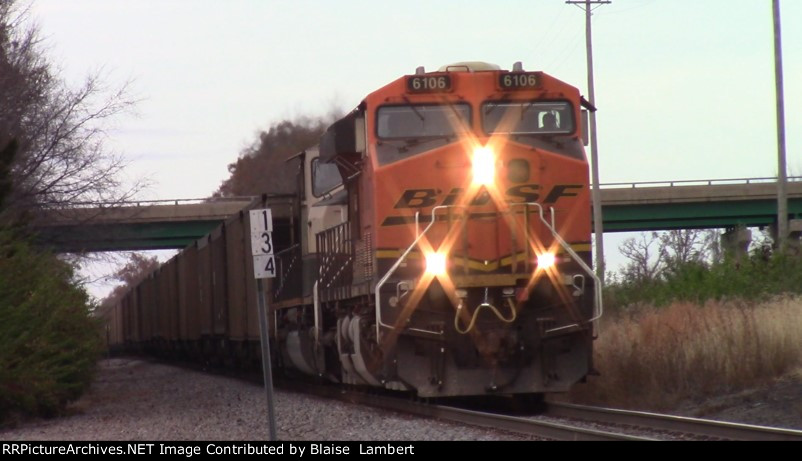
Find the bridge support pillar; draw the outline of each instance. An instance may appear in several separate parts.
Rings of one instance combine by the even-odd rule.
[[[786,249],[789,254],[795,254],[797,255],[802,254],[802,242],[800,239],[802,236],[802,219],[789,219],[789,230],[788,237],[786,240]],[[777,250],[778,232],[776,224],[774,224],[769,227],[771,237],[774,243],[774,249]]]
[[[721,245],[725,252],[733,254],[736,260],[739,261],[748,254],[748,248],[752,240],[752,233],[750,229],[740,228],[727,229],[721,236]]]
[[[802,254],[802,242],[800,242],[800,237],[802,237],[802,219],[789,219],[789,235],[787,241],[787,247],[788,251],[792,254]]]

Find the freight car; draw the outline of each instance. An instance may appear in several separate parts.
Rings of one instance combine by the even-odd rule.
[[[264,194],[250,208],[271,208],[273,216],[276,278],[268,279],[269,327],[277,367],[335,382],[414,392],[423,397],[498,394],[526,395],[565,391],[592,371],[592,346],[601,309],[599,282],[591,268],[591,227],[585,115],[590,106],[573,87],[545,73],[524,71],[519,62],[509,72],[487,63],[465,61],[426,73],[422,67],[369,94],[353,111],[330,126],[317,146],[290,158],[276,174],[298,179],[288,194]],[[109,317],[112,345],[242,367],[259,364],[259,335],[247,209],[184,250],[129,292]]]

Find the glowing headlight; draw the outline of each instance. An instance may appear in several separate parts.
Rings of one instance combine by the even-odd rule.
[[[426,272],[430,274],[435,276],[442,275],[446,274],[446,255],[442,253],[433,252],[425,255],[426,263]]]
[[[543,269],[547,269],[555,265],[556,259],[555,255],[552,253],[544,253],[537,256],[537,260],[538,268]]]
[[[495,173],[495,156],[491,148],[487,147],[478,147],[474,149],[473,158],[473,180],[474,184],[487,185],[494,183]]]

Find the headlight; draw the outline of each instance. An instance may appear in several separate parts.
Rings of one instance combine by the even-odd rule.
[[[555,253],[543,253],[537,256],[537,264],[539,269],[547,269],[555,265],[556,261]]]
[[[493,150],[488,147],[475,147],[473,154],[473,160],[472,164],[473,168],[473,183],[481,185],[489,185],[494,183],[495,173],[495,156]]]
[[[426,263],[426,272],[435,276],[446,275],[446,261],[447,259],[445,254],[436,252],[432,252],[425,255]]]

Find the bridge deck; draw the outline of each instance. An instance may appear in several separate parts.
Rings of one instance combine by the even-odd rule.
[[[605,232],[660,230],[684,228],[723,228],[741,226],[752,227],[773,225],[776,220],[777,206],[777,182],[757,182],[753,179],[730,183],[709,181],[705,184],[694,184],[703,182],[678,182],[671,186],[664,183],[634,183],[626,187],[602,186],[602,201],[603,228]],[[791,218],[802,217],[802,181],[791,181],[787,184],[789,214]]]
[[[145,206],[131,206],[107,208],[75,208],[67,210],[51,210],[40,217],[39,236],[41,240],[59,251],[68,252],[183,248],[210,232],[228,218],[248,208],[268,206],[274,209],[274,220],[289,216],[288,197],[274,197],[264,202],[250,198],[184,203],[177,201],[150,203]],[[636,183],[603,185],[601,191],[604,232],[661,230],[684,228],[715,228],[769,226],[776,222],[776,183],[765,178],[754,179]],[[802,219],[802,178],[792,178],[788,183],[788,201],[789,217]]]
[[[44,244],[62,252],[147,250],[184,248],[210,232],[228,219],[248,209],[262,206],[263,201],[253,198],[239,198],[188,203],[177,201],[140,202],[133,205],[106,207],[85,207],[45,211],[35,218],[37,223],[37,239]],[[279,197],[274,200],[266,199],[272,204],[274,219],[288,218],[291,211],[286,197]]]

